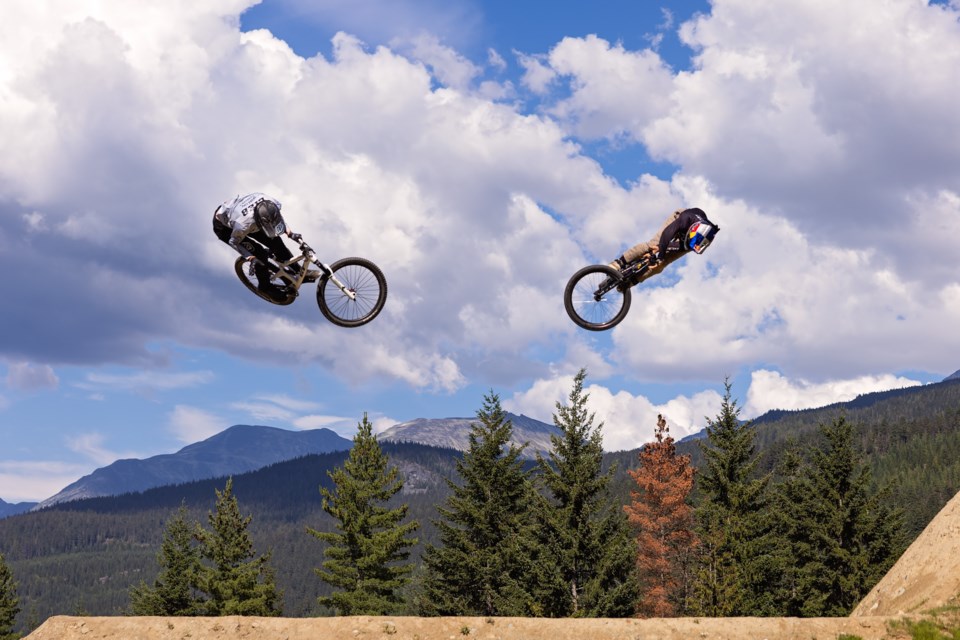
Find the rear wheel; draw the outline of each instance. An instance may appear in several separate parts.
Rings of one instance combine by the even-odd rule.
[[[608,265],[591,265],[576,272],[569,281],[564,292],[564,304],[569,317],[579,326],[585,329],[595,331],[607,330],[617,325],[625,318],[630,307],[631,299],[630,287],[616,287],[621,281],[618,272]]]
[[[319,279],[317,291],[317,301],[321,312],[330,322],[343,327],[357,327],[368,323],[378,315],[384,306],[387,295],[387,283],[381,270],[372,262],[363,258],[352,257],[340,260],[330,265],[333,277],[325,275]],[[332,280],[334,276],[352,295],[345,292]]]
[[[235,262],[235,272],[243,284],[253,293],[262,299],[274,304],[281,305],[289,305],[297,298],[297,292],[294,288],[281,284],[277,285],[281,295],[276,298],[259,289],[257,279],[253,273],[251,263],[247,262],[244,257],[239,257]],[[272,265],[268,265],[274,270],[277,268]],[[273,284],[277,284],[275,279]]]

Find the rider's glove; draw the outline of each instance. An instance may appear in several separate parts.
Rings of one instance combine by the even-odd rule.
[[[302,239],[302,235],[298,233],[294,233],[292,231],[289,235],[290,238],[295,241],[298,242]]]

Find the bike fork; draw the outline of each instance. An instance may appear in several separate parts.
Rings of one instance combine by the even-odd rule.
[[[356,299],[356,293],[341,282],[334,274],[331,268],[317,259],[315,262],[321,270],[328,278],[331,281],[352,301]]]

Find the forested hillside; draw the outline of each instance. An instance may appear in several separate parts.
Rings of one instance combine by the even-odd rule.
[[[762,453],[760,466],[763,471],[772,471],[787,449],[795,447],[802,451],[811,448],[817,439],[817,427],[842,415],[855,426],[858,446],[870,464],[876,487],[891,485],[891,503],[904,509],[908,536],[914,538],[947,501],[960,490],[960,379],[949,379],[939,383],[863,395],[852,401],[811,410],[770,412],[753,421],[758,449]],[[678,451],[691,454],[695,465],[701,462],[700,448],[695,441],[678,444]]]
[[[117,614],[127,611],[129,587],[143,579],[149,582],[157,572],[156,555],[165,525],[183,502],[192,520],[203,523],[225,481],[224,477],[115,497],[83,500],[0,520],[0,549],[16,577],[23,610],[19,619],[31,627],[55,613]],[[768,473],[792,446],[809,451],[818,441],[817,427],[843,414],[855,427],[855,441],[874,474],[875,487],[891,484],[890,505],[905,510],[908,539],[914,538],[946,501],[960,490],[960,384],[960,380],[862,397],[852,402],[823,409],[772,414],[755,421],[759,473]],[[278,586],[284,591],[284,614],[290,616],[321,614],[315,599],[327,589],[312,571],[321,564],[323,547],[306,529],[330,530],[332,520],[321,510],[320,485],[331,487],[328,471],[343,464],[347,452],[308,456],[235,477],[233,488],[243,513],[253,515],[250,530],[258,552],[272,551],[271,565],[276,569]],[[424,543],[435,542],[436,506],[449,495],[444,479],[453,476],[458,452],[414,444],[383,443],[383,449],[406,479],[405,488],[394,500],[410,504],[410,517],[419,521],[421,543],[413,552],[418,560]],[[605,453],[605,466],[618,465],[611,489],[622,505],[629,501],[631,486],[626,471],[637,466],[638,451]],[[702,460],[699,442],[684,442],[677,447],[681,453],[691,453],[695,463]],[[637,425],[637,429],[652,434],[656,425]]]

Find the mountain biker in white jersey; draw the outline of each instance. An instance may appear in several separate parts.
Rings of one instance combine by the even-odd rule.
[[[302,237],[288,228],[280,212],[281,206],[280,202],[259,192],[242,196],[238,195],[218,206],[213,215],[213,230],[217,237],[253,263],[254,272],[258,281],[258,288],[271,297],[282,297],[282,290],[271,282],[271,274],[266,264],[271,255],[281,262],[292,259],[292,255],[280,236],[284,233],[296,242]],[[315,281],[320,274],[315,271],[307,271],[305,282]],[[294,271],[299,267],[293,266]]]

